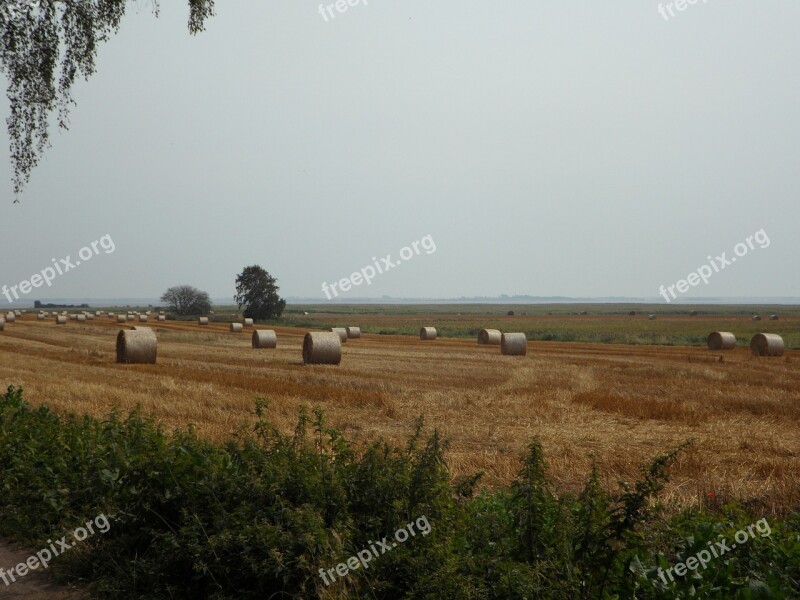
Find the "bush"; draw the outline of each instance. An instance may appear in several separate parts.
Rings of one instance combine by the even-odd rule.
[[[642,480],[612,495],[601,488],[595,468],[578,496],[556,496],[547,477],[540,444],[532,441],[517,478],[508,490],[476,492],[480,474],[452,482],[445,460],[446,444],[435,431],[427,436],[421,419],[406,447],[394,448],[381,441],[355,447],[336,430],[327,426],[321,411],[301,412],[293,435],[282,434],[267,420],[268,402],[257,401],[255,427],[218,446],[198,438],[191,427],[170,433],[137,411],[105,419],[55,415],[45,407],[29,408],[20,389],[10,388],[0,400],[0,533],[42,549],[47,541],[99,514],[107,515],[112,527],[58,557],[53,564],[60,576],[92,581],[95,596],[114,598],[400,598],[507,599],[542,598],[714,598],[797,597],[800,574],[800,545],[789,533],[797,530],[798,515],[772,524],[773,536],[758,539],[666,586],[659,578],[657,568],[665,569],[722,535],[728,537],[754,519],[738,507],[726,507],[722,514],[688,512],[664,521],[655,500],[679,449],[659,457],[643,470]],[[327,587],[318,572],[333,568],[422,515],[431,525],[430,535],[415,536]]]

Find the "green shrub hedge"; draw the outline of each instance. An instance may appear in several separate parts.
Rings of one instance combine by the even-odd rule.
[[[101,513],[112,523],[109,531],[93,536],[57,558],[51,568],[62,577],[90,581],[92,593],[101,598],[242,599],[255,598],[496,599],[653,598],[800,598],[800,548],[798,514],[770,521],[771,535],[755,538],[700,568],[665,584],[659,574],[720,538],[733,539],[734,533],[761,518],[731,505],[716,512],[694,511],[665,520],[656,499],[679,448],[655,459],[643,470],[641,480],[610,495],[602,489],[596,469],[588,475],[584,490],[577,496],[557,496],[548,478],[539,443],[532,441],[518,477],[507,490],[477,492],[480,474],[452,482],[446,463],[446,445],[436,432],[426,434],[421,420],[405,448],[394,448],[381,441],[358,447],[326,424],[322,412],[301,413],[293,435],[283,435],[268,421],[269,403],[257,401],[255,428],[218,445],[200,439],[191,428],[170,433],[136,411],[124,417],[113,413],[106,419],[55,414],[43,406],[33,409],[23,400],[22,390],[10,387],[0,399],[0,535],[22,541],[36,549]],[[423,515],[432,526],[429,535],[415,536],[327,586],[320,575]]]

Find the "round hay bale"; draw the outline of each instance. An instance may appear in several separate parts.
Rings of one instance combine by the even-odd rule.
[[[252,347],[256,349],[273,349],[277,347],[277,338],[274,330],[254,330],[252,337]]]
[[[248,328],[253,327],[255,321],[251,318],[245,318],[243,322],[243,327]]]
[[[166,316],[164,315],[158,315],[157,320],[161,322],[164,321],[166,321]]]
[[[123,323],[127,321],[127,319],[125,315],[118,315],[116,319],[117,321],[117,323]]]
[[[135,319],[135,315],[131,314],[128,314],[127,316],[127,320],[129,321],[133,321]]]
[[[56,324],[59,325],[65,324],[67,323],[67,319],[66,317],[62,315],[58,315],[57,317],[56,315]]]
[[[37,320],[44,320],[45,316],[44,314],[37,314]]]
[[[95,312],[95,316],[102,316],[103,312],[103,311],[98,310]]]
[[[647,320],[654,320],[656,319],[656,315],[654,314],[649,314],[647,318],[649,319]]]
[[[303,315],[308,316],[309,314],[309,312],[308,311],[304,311],[303,314]]]
[[[769,316],[769,320],[774,320],[772,321],[779,320],[779,316],[774,314]]]
[[[757,357],[764,356],[778,357],[783,355],[785,346],[782,337],[776,334],[757,333],[751,340],[750,345],[752,355]]]
[[[527,341],[525,333],[503,333],[501,336],[501,354],[506,355],[525,355],[527,350]]]
[[[497,345],[501,344],[502,333],[500,330],[492,329],[481,329],[478,335],[478,344],[483,345]]]
[[[144,323],[148,321],[148,316],[146,315],[139,315],[139,322]]]
[[[707,339],[707,345],[710,350],[728,350],[736,348],[736,338],[734,334],[730,332],[712,332]]]
[[[165,311],[159,311],[159,315],[165,315]]]
[[[229,329],[231,333],[242,333],[243,329],[243,327],[242,323],[230,323]]]
[[[6,322],[10,323],[14,323],[16,320],[16,315],[15,313],[11,311],[7,313],[6,318]]]
[[[77,315],[76,318],[77,322],[85,322],[87,319],[86,315],[80,314],[82,315]]]
[[[348,335],[347,333],[347,329],[345,328],[333,328],[332,327],[331,332],[335,333],[339,336],[341,343],[346,343]]]
[[[305,334],[303,348],[303,360],[304,364],[331,364],[338,365],[341,361],[341,340],[338,334],[334,332],[310,332]]]
[[[198,321],[198,324],[202,326],[208,325],[209,323],[209,318],[207,317],[200,317]]]
[[[88,320],[94,320],[94,315],[90,313],[89,313],[85,315],[87,321]]]
[[[360,327],[346,327],[347,337],[349,338],[356,339],[361,337],[361,332]]]
[[[113,312],[109,312],[108,315],[109,318],[113,318],[115,317],[115,313]]]
[[[437,336],[437,330],[433,327],[422,327],[419,334],[421,340],[435,340]]]
[[[117,352],[117,363],[130,364],[155,364],[157,356],[157,339],[155,334],[151,328],[135,327],[129,330],[122,330],[118,333],[116,346]]]
[[[72,321],[76,321],[77,319],[77,315],[73,314],[71,314],[70,313],[69,318]]]
[[[16,310],[14,311],[16,316],[21,317],[24,311]]]
[[[762,320],[761,316],[757,315],[755,315],[752,317],[752,321],[760,321]]]
[[[514,316],[515,314],[516,313],[512,310],[510,310],[507,312],[507,316]]]

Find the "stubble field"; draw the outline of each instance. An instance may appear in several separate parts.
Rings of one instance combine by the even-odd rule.
[[[87,323],[60,325],[26,315],[0,333],[0,384],[23,386],[31,403],[45,403],[57,410],[105,416],[113,409],[125,412],[137,405],[169,426],[196,424],[199,434],[220,441],[253,422],[254,401],[258,396],[269,399],[268,417],[286,433],[294,429],[301,406],[323,408],[329,422],[355,441],[383,437],[398,445],[406,442],[420,414],[449,440],[448,463],[454,476],[484,472],[483,484],[494,487],[511,481],[519,467],[519,458],[534,436],[542,442],[551,474],[562,491],[578,491],[595,459],[608,487],[638,478],[638,468],[652,457],[691,439],[694,445],[682,453],[663,496],[672,508],[738,498],[765,515],[793,509],[800,497],[800,350],[788,350],[781,358],[754,358],[744,346],[728,352],[711,352],[703,347],[530,341],[526,357],[501,357],[498,347],[478,346],[474,339],[443,338],[425,342],[411,336],[367,334],[344,345],[341,366],[303,366],[301,356],[304,328],[266,326],[278,332],[278,350],[252,350],[249,334],[229,334],[227,322],[202,327],[188,320],[146,324],[158,332],[158,365],[117,365],[114,340],[120,326],[103,317]],[[792,340],[800,328],[798,316],[782,317],[781,321],[756,323],[737,315],[702,316],[670,315],[651,322],[611,316],[515,316],[505,330],[525,331],[543,327],[606,329],[638,335],[653,330],[735,331],[748,340],[751,329],[780,332]],[[379,328],[398,326],[399,316],[311,315],[304,320]],[[504,321],[475,314],[458,316],[460,331]],[[450,318],[439,312],[404,317],[409,326]]]

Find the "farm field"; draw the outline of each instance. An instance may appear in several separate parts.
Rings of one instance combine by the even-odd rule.
[[[642,314],[541,315],[515,306],[529,315],[467,313],[465,307],[398,309],[325,313],[294,307],[284,321],[323,325],[360,325],[367,334],[344,345],[341,366],[303,366],[300,354],[305,327],[264,326],[278,331],[277,350],[251,350],[249,333],[229,334],[227,323],[215,322],[204,328],[189,320],[148,323],[158,334],[158,365],[118,365],[115,361],[115,337],[121,326],[106,318],[58,326],[29,313],[0,333],[0,384],[22,386],[31,403],[43,402],[57,410],[105,416],[112,408],[125,412],[137,405],[169,426],[195,424],[200,435],[219,441],[253,422],[254,399],[269,398],[268,417],[286,433],[294,429],[300,407],[323,407],[329,423],[357,441],[383,437],[397,445],[406,442],[420,414],[449,440],[448,463],[455,477],[484,471],[483,484],[492,487],[510,482],[520,466],[519,457],[534,436],[542,442],[551,474],[561,490],[576,491],[583,485],[594,455],[607,487],[638,478],[638,466],[692,438],[694,444],[681,455],[663,495],[671,509],[738,498],[765,515],[790,511],[800,498],[800,351],[789,349],[783,357],[754,359],[746,347],[714,353],[701,346],[675,345],[682,331],[702,339],[712,330],[734,331],[745,344],[756,331],[781,333],[791,349],[800,331],[800,316],[781,312],[781,321],[751,321],[749,309],[718,315],[666,314],[651,322]],[[457,337],[482,326],[512,331],[610,332],[614,336],[649,339],[639,344],[530,341],[526,357],[501,356],[498,347],[477,346],[474,338]],[[437,326],[441,338],[423,342],[415,336],[377,333],[382,330],[415,330],[422,324]]]

